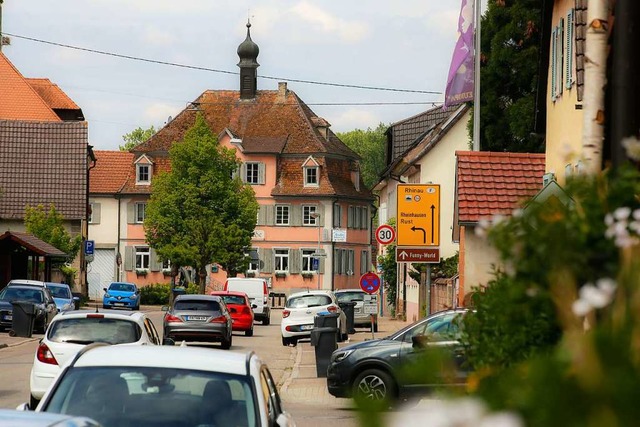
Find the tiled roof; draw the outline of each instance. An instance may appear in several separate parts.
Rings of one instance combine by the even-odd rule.
[[[148,195],[152,193],[152,185],[136,185],[136,178],[135,167],[132,163],[129,173],[126,177],[125,182],[120,191],[122,194],[144,194]],[[170,169],[170,158],[157,156],[153,158],[152,174],[155,178],[159,173],[169,171]],[[137,159],[137,156],[133,157]]]
[[[242,139],[243,152],[247,154],[271,153],[276,154],[281,153],[287,141],[287,137],[254,137],[250,136]]]
[[[69,220],[86,218],[86,171],[87,167],[88,135],[86,122],[40,122],[0,120],[0,188],[2,192],[0,199],[0,217],[18,219],[23,218],[26,205],[34,206],[54,204],[57,211]]]
[[[0,53],[0,119],[15,120],[47,121],[56,122],[61,120],[55,113],[32,87],[17,69],[13,65],[4,54]]]
[[[124,151],[111,151],[93,150],[97,160],[95,167],[90,170],[90,194],[114,194],[120,191],[127,179],[129,174],[133,172],[132,168],[134,156],[132,153]]]
[[[388,131],[391,133],[391,145],[390,158],[387,158],[387,164],[392,163],[414,144],[420,140],[432,129],[437,125],[448,118],[452,113],[458,109],[458,106],[452,106],[446,109],[440,106],[438,106],[427,111],[395,123],[391,124]]]
[[[26,78],[26,80],[30,85],[40,96],[47,104],[51,109],[61,109],[78,110],[81,108],[72,100],[55,84],[46,78]]]
[[[4,234],[0,235],[0,241],[7,240],[7,239],[17,243],[31,251],[36,253],[42,256],[65,257],[68,255],[67,254],[46,242],[30,234],[11,231],[6,231]]]
[[[489,218],[495,214],[510,215],[513,209],[517,207],[519,202],[536,194],[542,187],[542,178],[545,172],[545,154],[484,152],[470,151],[457,151],[457,207],[458,223],[476,223],[483,218]]]

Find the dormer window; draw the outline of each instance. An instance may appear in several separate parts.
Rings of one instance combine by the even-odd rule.
[[[138,164],[137,166],[136,183],[139,184],[148,184],[150,183],[151,173],[151,165],[147,164]]]
[[[318,178],[318,169],[320,169],[316,166],[308,166],[304,168],[304,180],[305,178],[304,185],[307,186],[318,186],[319,181]]]

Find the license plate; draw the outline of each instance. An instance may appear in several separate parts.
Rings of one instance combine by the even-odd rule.
[[[117,302],[112,305],[116,306],[123,306],[126,304],[119,302]]]
[[[4,318],[4,320],[8,321],[12,321],[12,315],[6,315],[2,318]]]
[[[207,317],[205,316],[187,316],[187,320],[190,321],[206,321],[207,319]]]
[[[299,328],[302,330],[309,330],[313,329],[313,325],[303,325]]]

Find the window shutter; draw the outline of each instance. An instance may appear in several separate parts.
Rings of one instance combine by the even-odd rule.
[[[320,216],[317,220],[319,224],[319,225],[324,227],[326,223],[325,222],[325,208],[324,204],[320,203],[319,203],[317,207],[317,211]]]
[[[565,88],[570,89],[573,83],[573,77],[572,73],[573,69],[573,58],[574,54],[573,49],[574,41],[574,9],[572,9],[567,13],[566,26],[566,41],[565,78]]]
[[[319,257],[319,273],[324,273],[325,269],[325,264],[326,256],[324,257]],[[324,249],[320,249],[320,253],[322,254],[326,254],[325,253]]]
[[[290,224],[293,226],[301,226],[302,224],[302,211],[303,207],[299,205],[300,206],[290,206],[289,210],[290,218]]]
[[[99,203],[93,203],[92,206],[92,224],[99,224],[101,219],[101,204]]]
[[[150,270],[154,272],[160,271],[162,266],[160,262],[158,261],[158,257],[156,252],[154,248],[150,248]]]
[[[348,250],[348,268],[350,276],[355,274],[355,251],[353,250]]]
[[[133,267],[135,263],[135,254],[134,247],[132,246],[125,246],[125,251],[124,270],[129,271],[133,270]]]
[[[564,48],[564,19],[562,18],[559,25],[557,38],[558,42],[557,50],[559,54],[559,61],[556,68],[557,70],[557,79],[558,85],[557,94],[560,95],[563,93],[563,86],[564,58],[565,53]]]
[[[347,228],[352,228],[354,225],[354,219],[353,221],[354,215],[354,206],[349,206],[348,209]]]
[[[266,273],[273,273],[273,265],[274,261],[273,256],[273,250],[266,248],[259,248],[259,255],[261,262],[261,266],[260,271]]]
[[[258,165],[258,184],[260,184],[264,185],[265,183],[265,164],[262,162],[261,161]]]
[[[240,175],[242,182],[246,183],[247,181],[246,177],[247,169],[246,164],[244,163],[242,163],[240,167]]]
[[[299,249],[293,249],[288,252],[290,253],[289,272],[292,274],[299,274],[301,271],[301,250]]]
[[[551,40],[551,86],[551,98],[554,102],[556,99],[556,88],[557,84],[556,80],[556,76],[557,48],[557,27],[554,27],[552,31]]]
[[[266,222],[267,210],[272,209],[272,206],[260,205],[259,208],[257,222],[256,226],[257,225],[266,225]]]
[[[272,226],[274,225],[275,221],[275,205],[268,205],[270,206],[265,206],[265,225]]]
[[[333,258],[333,273],[335,274],[339,274],[340,259],[339,254],[340,256],[340,251],[339,249],[335,249],[334,251]]]
[[[338,228],[340,227],[341,213],[341,206],[337,204],[333,204],[333,227],[337,227]]]
[[[362,208],[362,228],[366,230],[369,229],[370,220],[369,215],[369,208],[370,207],[366,206]]]
[[[131,224],[135,223],[135,206],[136,206],[135,202],[129,202],[127,205],[127,224]]]

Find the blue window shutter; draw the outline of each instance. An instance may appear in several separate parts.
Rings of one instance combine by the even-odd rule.
[[[573,58],[574,54],[573,50],[574,40],[574,9],[572,9],[567,13],[566,26],[566,42],[565,75],[565,88],[570,89],[573,83],[573,78],[572,74],[573,66]]]

